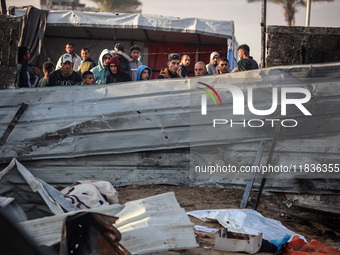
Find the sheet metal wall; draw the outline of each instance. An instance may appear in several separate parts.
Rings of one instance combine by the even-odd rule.
[[[274,153],[273,162],[277,163],[312,162],[316,163],[325,161],[338,162],[339,155],[340,77],[340,63],[314,66],[307,65],[264,69],[234,74],[218,75],[208,77],[144,82],[82,87],[57,87],[0,91],[0,134],[2,134],[22,102],[26,102],[29,106],[17,125],[0,153],[3,163],[8,162],[14,157],[18,158],[35,176],[53,184],[64,184],[83,179],[106,179],[116,185],[139,184],[156,184],[161,183],[195,185],[244,185],[245,179],[196,181],[188,178],[190,135],[190,85],[196,88],[197,82],[204,82],[212,85],[221,84],[238,84],[242,87],[252,86],[259,87],[277,84],[294,86],[297,82],[306,84],[312,91],[311,103],[314,117],[307,121],[300,119],[305,128],[302,133],[291,136],[287,133],[279,140]],[[251,164],[255,157],[259,141],[263,139],[271,140],[273,131],[266,131],[255,134],[243,133],[238,130],[223,137],[204,136],[196,145],[213,146],[221,141],[226,145],[224,155],[232,163]],[[270,187],[275,190],[281,190],[317,192],[334,192],[339,190],[338,180],[307,180],[302,183],[298,180],[274,180]],[[269,105],[263,104],[266,110]],[[266,153],[269,149],[267,144]]]

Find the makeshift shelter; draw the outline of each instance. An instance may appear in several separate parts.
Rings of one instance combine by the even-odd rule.
[[[132,45],[136,44],[140,46],[142,50],[142,62],[147,65],[152,69],[154,78],[157,76],[159,71],[166,66],[168,54],[175,52],[189,55],[192,61],[189,69],[193,70],[194,63],[201,60],[208,64],[211,52],[215,51],[219,52],[221,56],[227,57],[228,52],[228,48],[233,51],[235,58],[237,58],[237,43],[234,34],[234,25],[233,21],[213,20],[194,18],[183,18],[131,13],[124,14],[120,13],[102,13],[67,11],[49,11],[47,19],[45,32],[41,47],[41,53],[37,64],[39,65],[48,60],[56,63],[61,54],[63,54],[66,43],[70,42],[74,43],[76,54],[80,53],[81,48],[86,47],[90,49],[92,59],[97,61],[102,50],[106,48],[111,50],[118,41],[125,46],[125,53],[130,54],[129,49]],[[16,15],[25,15],[23,11],[16,10]],[[32,30],[37,28],[32,26]],[[28,12],[25,16],[29,16]]]

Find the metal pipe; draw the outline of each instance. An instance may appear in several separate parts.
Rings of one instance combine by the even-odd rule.
[[[307,0],[307,4],[306,19],[306,27],[309,27],[310,26],[310,22],[311,8],[311,0]]]
[[[262,12],[261,29],[261,66],[262,68],[266,67],[266,59],[265,61],[266,55],[266,18],[267,4],[267,0],[262,0]]]

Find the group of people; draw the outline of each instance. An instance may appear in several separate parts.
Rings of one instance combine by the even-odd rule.
[[[130,56],[125,53],[123,45],[119,43],[116,44],[113,50],[105,49],[101,52],[97,64],[90,58],[90,50],[82,47],[80,56],[75,53],[73,43],[67,43],[65,49],[66,53],[60,56],[56,66],[51,62],[44,62],[43,67],[44,77],[40,79],[40,70],[33,66],[31,72],[28,68],[28,64],[30,57],[29,48],[22,46],[18,48],[18,62],[22,65],[20,73],[19,87],[26,87],[65,86],[72,85],[81,85],[104,84],[132,81],[150,80],[152,73],[151,69],[140,61],[141,51],[139,45],[133,45],[130,49]],[[177,53],[172,53],[168,55],[167,68],[162,69],[156,79],[160,79],[190,77],[189,64],[190,66],[190,57],[187,55],[181,55]],[[221,57],[218,52],[212,52],[210,56],[210,62],[206,65],[203,61],[198,61],[194,66],[194,76],[201,76],[215,74],[224,74],[229,72],[230,66],[227,57]],[[248,45],[244,44],[238,47],[239,60],[238,65],[232,72],[244,71],[258,68],[258,64],[249,54],[250,50]]]

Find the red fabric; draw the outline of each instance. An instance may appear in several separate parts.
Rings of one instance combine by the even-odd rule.
[[[227,41],[225,47],[217,46],[201,46],[194,44],[190,45],[184,44],[177,44],[173,43],[169,44],[149,43],[148,66],[152,71],[152,75],[151,79],[157,78],[161,69],[167,68],[168,56],[171,53],[178,53],[182,56],[183,55],[188,55],[190,58],[190,64],[188,68],[191,73],[190,77],[193,77],[194,66],[196,62],[201,61],[205,62],[207,65],[210,61],[210,54],[215,51],[219,53],[221,57],[227,57]]]
[[[322,255],[326,254],[333,255],[339,255],[340,251],[334,248],[328,246],[312,238],[311,242],[307,243],[298,236],[297,235],[293,237],[292,241],[288,244],[287,248],[286,255],[305,255],[309,254],[318,255]]]

